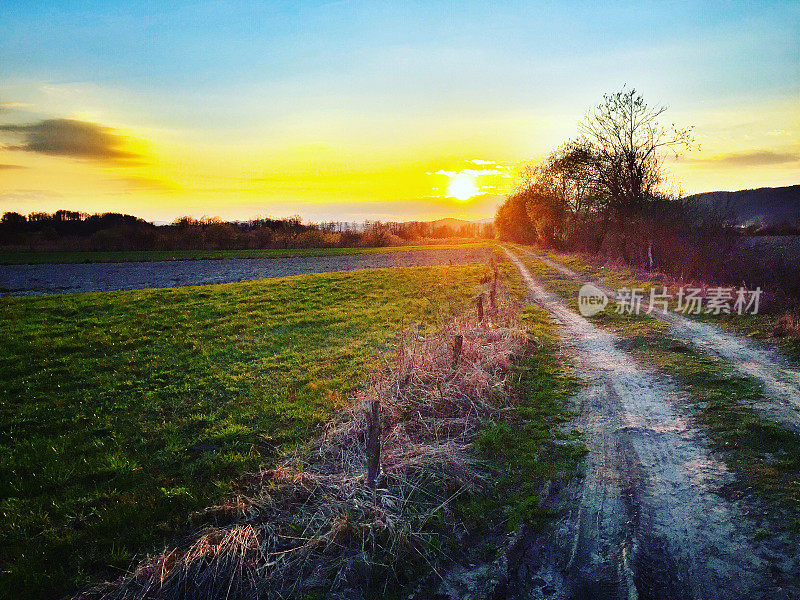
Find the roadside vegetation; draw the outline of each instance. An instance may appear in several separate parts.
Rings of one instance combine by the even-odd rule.
[[[500,240],[538,246],[551,250],[585,254],[598,260],[624,265],[637,270],[656,271],[682,281],[698,281],[708,285],[743,285],[749,289],[762,288],[787,317],[782,320],[784,328],[800,329],[800,273],[795,250],[777,244],[755,243],[733,209],[722,202],[703,202],[679,197],[666,186],[665,159],[693,150],[692,128],[665,124],[665,106],[649,105],[636,90],[627,88],[604,96],[602,102],[590,109],[578,129],[578,136],[553,151],[545,160],[521,170],[517,185],[497,211],[495,225]]]
[[[686,316],[696,320],[715,324],[776,347],[795,361],[800,361],[800,321],[791,311],[781,306],[779,299],[768,297],[762,301],[758,314],[717,314],[703,312]],[[535,249],[535,253],[542,255],[570,269],[586,279],[596,281],[613,290],[623,288],[643,290],[646,300],[651,288],[655,288],[657,293],[665,286],[674,293],[679,286],[694,286],[702,288],[708,287],[704,282],[679,280],[667,274],[656,271],[649,272],[618,264],[607,264],[592,256],[569,254],[542,249]],[[565,297],[577,308],[576,302],[581,283],[536,261],[528,265],[550,281],[551,285],[557,285],[561,287]],[[673,309],[677,306],[674,297],[668,305]]]
[[[275,460],[280,453],[318,434],[322,423],[346,406],[346,398],[395,350],[398,332],[413,326],[420,332],[461,310],[475,295],[486,266],[461,266],[373,270],[174,289],[0,299],[0,328],[4,333],[4,350],[0,359],[0,403],[4,417],[0,434],[0,503],[4,524],[0,538],[3,596],[18,598],[49,598],[130,568],[135,555],[162,546],[190,525],[186,516],[226,499],[234,511],[240,476]]]
[[[498,525],[507,531],[514,531],[523,525],[535,528],[542,528],[555,514],[547,502],[548,481],[562,483],[578,474],[581,457],[587,452],[579,431],[569,429],[568,425],[575,415],[569,402],[582,382],[572,373],[568,357],[563,354],[556,325],[545,310],[535,305],[528,305],[522,315],[522,323],[531,340],[525,354],[516,361],[511,377],[511,385],[515,397],[514,414],[512,418],[485,426],[476,443],[476,456],[485,463],[491,475],[487,490],[463,505],[464,514],[485,530]]]

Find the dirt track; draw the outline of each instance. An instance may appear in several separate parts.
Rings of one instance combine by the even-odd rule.
[[[0,295],[27,295],[140,289],[226,283],[294,275],[376,268],[460,264],[485,261],[489,251],[484,248],[456,248],[448,249],[401,251],[371,254],[304,257],[283,257],[264,259],[234,259],[72,264],[0,265]]]
[[[748,520],[745,507],[720,495],[719,490],[733,478],[722,462],[710,452],[704,433],[680,403],[682,391],[670,378],[640,367],[629,355],[618,349],[616,336],[594,327],[589,321],[567,308],[561,299],[546,292],[514,254],[506,250],[522,275],[533,300],[550,311],[560,325],[582,373],[591,383],[576,399],[580,413],[576,426],[585,433],[588,452],[584,477],[550,500],[571,507],[551,531],[541,537],[530,533],[518,544],[509,560],[508,598],[567,598],[728,599],[797,598],[797,582],[786,582],[792,574],[781,572],[774,556],[766,557],[751,543],[756,529]],[[797,568],[791,556],[780,565]]]
[[[742,374],[757,379],[763,384],[766,400],[752,405],[763,417],[800,432],[800,372],[776,352],[758,347],[748,340],[710,324],[695,321],[675,312],[665,314],[654,310],[653,316],[669,324],[671,335],[688,343],[701,352],[721,357]],[[552,260],[529,251],[523,252],[574,280],[584,283],[589,279]],[[614,291],[596,282],[591,281],[611,298],[615,296]]]

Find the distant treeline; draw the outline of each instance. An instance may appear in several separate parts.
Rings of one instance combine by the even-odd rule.
[[[131,215],[115,213],[91,214],[75,211],[59,210],[53,213],[35,212],[26,216],[15,212],[6,212],[0,220],[0,248],[6,250],[61,251],[187,250],[215,250],[289,248],[366,247],[400,245],[453,238],[487,238],[493,236],[493,224],[465,223],[461,225],[439,224],[435,222],[371,222],[363,223],[331,222],[303,225],[299,216],[281,219],[261,218],[244,221],[224,221],[215,217],[198,219],[182,217],[167,225],[156,225]]]

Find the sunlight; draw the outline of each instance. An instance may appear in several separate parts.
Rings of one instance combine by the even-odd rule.
[[[460,174],[455,176],[451,177],[448,187],[448,195],[462,201],[466,200],[478,194],[478,190],[473,176]]]

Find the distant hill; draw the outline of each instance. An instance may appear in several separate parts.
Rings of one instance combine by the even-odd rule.
[[[437,227],[448,227],[452,229],[456,230],[466,225],[470,225],[476,222],[460,219],[454,218],[444,218],[432,221],[431,220],[431,224]]]
[[[772,228],[783,225],[800,226],[800,185],[793,185],[784,187],[751,189],[732,192],[722,191],[707,192],[689,196],[685,199],[690,202],[697,202],[705,210],[728,211],[737,224],[741,226],[755,226],[759,228]]]

